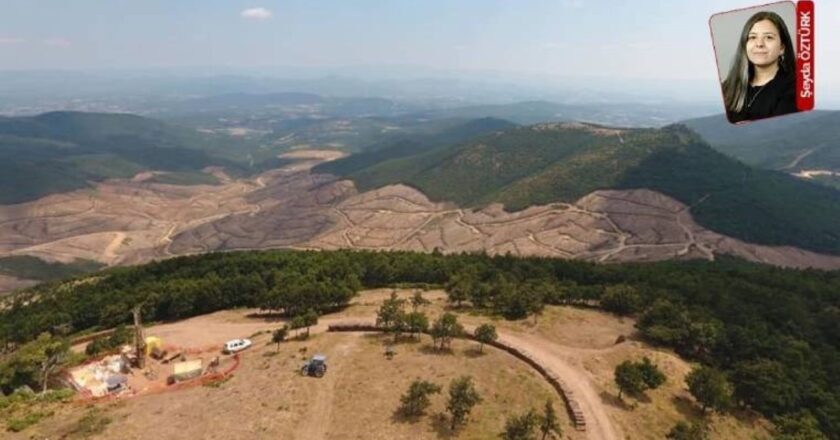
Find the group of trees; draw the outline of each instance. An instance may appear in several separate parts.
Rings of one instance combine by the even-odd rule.
[[[104,352],[108,352],[114,350],[131,341],[132,341],[133,334],[132,330],[124,325],[120,325],[108,336],[99,337],[90,342],[85,348],[85,354],[89,356],[94,356]]]
[[[451,381],[448,390],[448,398],[446,404],[446,410],[450,416],[450,428],[453,432],[457,427],[465,423],[474,406],[481,402],[481,398],[470,376],[462,376]],[[409,418],[416,418],[422,416],[431,403],[429,396],[441,392],[441,386],[427,381],[416,380],[412,382],[405,394],[401,396],[398,411],[402,416]]]
[[[322,313],[344,306],[359,289],[398,285],[448,286],[452,303],[515,319],[537,314],[545,304],[600,306],[613,313],[636,316],[640,333],[650,342],[675,349],[681,355],[722,372],[731,384],[733,405],[752,408],[771,418],[788,417],[813,418],[824,434],[840,436],[840,272],[783,269],[722,257],[713,262],[690,261],[647,264],[604,265],[545,258],[519,258],[476,254],[444,255],[433,253],[336,251],[332,252],[271,251],[267,252],[235,252],[176,258],[136,267],[115,268],[72,281],[43,284],[8,297],[0,310],[0,349],[13,352],[45,332],[59,336],[59,329],[96,330],[130,323],[132,307],[142,303],[144,319],[162,322],[234,307],[258,307],[292,317],[305,314],[309,310]],[[451,322],[441,320],[439,330],[451,329]],[[435,342],[446,347],[447,335]],[[436,329],[435,322],[429,322],[429,332]],[[405,315],[412,313],[406,302]],[[414,328],[423,327],[419,319]]]
[[[546,400],[543,411],[540,415],[532,409],[523,414],[509,417],[506,421],[504,429],[500,436],[505,440],[535,440],[535,430],[538,430],[541,435],[540,439],[545,440],[549,434],[562,439],[562,430],[555,410],[551,400]]]
[[[551,301],[553,297],[553,285],[547,280],[540,280],[520,282],[506,274],[497,272],[488,267],[484,267],[477,265],[468,265],[452,274],[445,286],[450,301],[460,308],[467,301],[475,308],[488,310],[499,314],[509,319],[520,319],[530,315],[537,315],[542,311],[546,303]]]
[[[634,394],[639,394],[648,389],[655,389],[665,383],[666,377],[657,366],[652,363],[649,358],[645,357],[639,362],[635,362],[627,360],[618,365],[615,369],[614,374],[614,378],[619,390],[619,399],[621,399],[623,393]]]
[[[51,335],[45,332],[40,335],[34,340],[22,345],[20,349],[9,355],[0,362],[0,391],[8,395],[21,386],[28,386],[45,392],[54,373],[63,366],[73,362],[68,341],[65,337]]]
[[[290,330],[296,330],[305,329],[305,333],[296,335],[298,338],[307,339],[310,335],[310,327],[317,325],[319,316],[318,313],[311,309],[309,309],[305,313],[293,317],[289,323],[271,332],[272,338],[272,342],[276,344],[277,351],[279,349],[279,345],[288,338]]]
[[[422,295],[421,291],[416,291],[410,301],[398,298],[397,294],[394,291],[389,298],[385,300],[377,313],[376,325],[394,334],[394,342],[398,341],[400,336],[404,333],[408,333],[413,338],[416,334],[428,331],[429,327],[429,321],[428,317],[421,309],[429,303]],[[411,306],[411,312],[405,310],[406,302],[409,302]]]
[[[421,333],[427,333],[432,337],[434,349],[445,350],[450,348],[453,339],[466,334],[463,325],[458,322],[457,315],[448,312],[441,314],[430,326],[428,317],[422,308],[429,303],[422,295],[421,291],[416,291],[410,300],[402,299],[394,292],[382,304],[377,312],[376,325],[386,331],[394,334],[394,342],[397,342],[403,333],[408,333],[411,338]],[[476,328],[473,336],[480,343],[479,351],[483,353],[483,345],[497,340],[497,334],[494,326],[490,324],[482,324]],[[411,307],[411,311],[406,310],[407,302]]]
[[[686,383],[690,392],[695,398],[701,406],[701,409],[704,414],[709,407],[719,411],[723,411],[727,409],[731,406],[732,398],[732,387],[724,374],[716,369],[711,367],[701,366],[692,370],[686,377]]]

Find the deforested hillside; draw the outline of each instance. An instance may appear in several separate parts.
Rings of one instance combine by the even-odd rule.
[[[519,210],[532,205],[573,201],[596,190],[646,188],[663,193],[689,206],[697,222],[714,231],[752,242],[771,245],[790,245],[825,253],[840,254],[840,192],[796,179],[783,173],[753,168],[716,151],[685,126],[677,125],[659,129],[624,129],[577,123],[558,123],[520,127],[482,136],[445,148],[433,148],[408,156],[393,158],[384,155],[373,165],[344,174],[363,191],[399,182],[417,188],[434,200],[455,202],[460,205],[477,206],[500,202],[509,210]]]

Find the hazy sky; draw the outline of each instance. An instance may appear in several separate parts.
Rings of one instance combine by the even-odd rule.
[[[719,0],[694,1],[496,0],[307,0],[303,1],[177,0],[0,0],[0,70],[59,68],[79,69],[196,66],[249,67],[283,65],[297,66],[410,65],[457,70],[494,70],[547,75],[716,80],[715,60],[707,21],[712,13],[763,3]],[[838,94],[839,89],[829,78],[840,78],[840,1],[817,0],[817,74],[824,93]]]

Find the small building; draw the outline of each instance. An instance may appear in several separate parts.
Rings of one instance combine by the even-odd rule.
[[[124,388],[127,380],[122,373],[127,367],[125,364],[125,358],[121,355],[111,355],[104,358],[99,361],[86,364],[71,370],[69,376],[71,385],[78,391],[87,392],[96,397],[103,396],[112,391]],[[124,385],[111,390],[110,384],[120,383]],[[111,379],[114,377],[120,377],[123,379]]]
[[[170,377],[169,382],[182,381],[194,378],[200,376],[203,371],[202,359],[196,359],[173,364],[173,373]]]

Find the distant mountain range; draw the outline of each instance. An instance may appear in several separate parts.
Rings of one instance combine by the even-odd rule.
[[[195,123],[207,123],[211,117],[238,116],[250,115],[259,117],[268,114],[297,114],[303,116],[325,118],[341,117],[346,118],[373,117],[429,120],[434,119],[474,119],[488,117],[507,120],[521,124],[561,121],[587,121],[619,126],[662,126],[688,116],[708,113],[701,109],[693,109],[684,105],[625,103],[566,104],[539,100],[500,104],[462,105],[456,102],[440,101],[405,101],[367,97],[326,97],[309,93],[271,93],[265,94],[234,93],[182,100],[170,103],[160,110],[150,113],[154,116]]]
[[[598,189],[648,188],[670,196],[689,206],[696,221],[712,230],[751,242],[774,245],[792,245],[824,253],[840,254],[840,192],[795,179],[783,173],[752,168],[715,151],[696,134],[682,124],[661,129],[619,129],[580,123],[556,123],[514,128],[481,136],[459,144],[423,148],[410,155],[398,146],[366,154],[363,168],[352,155],[315,170],[330,170],[353,180],[362,191],[391,184],[402,183],[417,188],[434,200],[455,202],[463,206],[478,206],[494,202],[503,203],[509,210],[519,210],[529,206],[559,201],[571,202]]]

